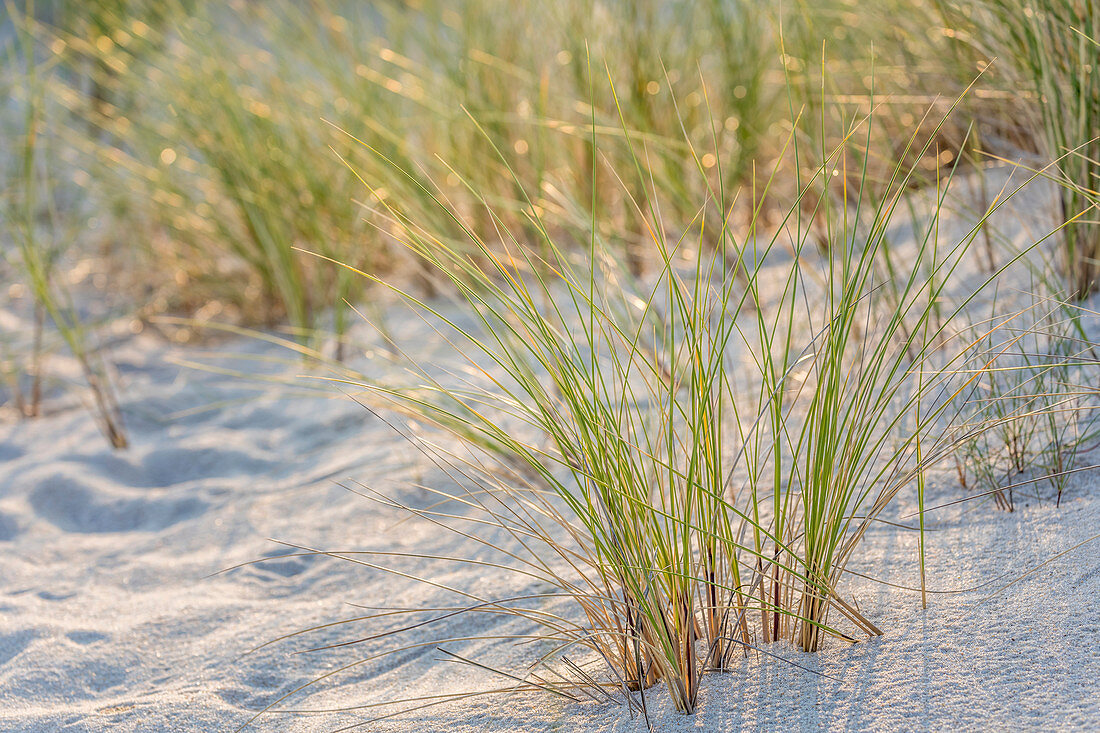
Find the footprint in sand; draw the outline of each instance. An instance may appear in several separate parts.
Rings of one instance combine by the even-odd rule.
[[[200,515],[208,508],[207,503],[194,497],[174,498],[153,498],[126,496],[111,496],[88,488],[72,477],[61,474],[54,474],[40,482],[29,496],[30,504],[38,515],[62,529],[73,532],[98,533],[135,531],[157,531]]]
[[[149,452],[142,460],[142,467],[150,487],[166,487],[182,483],[210,478],[266,473],[271,467],[270,462],[256,458],[242,451],[213,448],[163,448]]]
[[[15,518],[0,512],[0,542],[9,542],[14,540],[20,533],[20,528]]]
[[[285,578],[290,578],[301,574],[313,566],[320,559],[318,555],[295,556],[299,551],[290,549],[272,551],[265,554],[265,560],[249,566],[247,571],[262,578],[266,576],[275,575]]]
[[[38,635],[36,631],[28,629],[6,634],[0,634],[0,668],[23,652]]]
[[[82,645],[89,645],[101,641],[109,639],[108,635],[99,632],[88,630],[69,631],[66,635],[67,638],[75,643]]]
[[[22,449],[9,443],[0,443],[0,462],[15,460],[22,457],[26,452]]]

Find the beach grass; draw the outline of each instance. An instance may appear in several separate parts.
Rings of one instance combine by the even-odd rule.
[[[994,419],[963,424],[957,400],[1000,358],[963,331],[961,315],[988,285],[1027,253],[957,291],[989,211],[951,241],[941,241],[939,214],[952,183],[951,173],[938,183],[929,213],[910,223],[918,232],[903,272],[883,267],[891,228],[909,190],[913,166],[896,165],[885,185],[866,183],[838,198],[821,193],[858,146],[829,147],[819,138],[810,177],[801,180],[779,226],[767,232],[754,219],[775,194],[768,179],[757,184],[760,198],[745,234],[723,225],[720,248],[705,247],[706,207],[715,207],[726,222],[732,201],[704,200],[679,242],[669,243],[662,212],[636,201],[637,229],[648,232],[659,268],[647,277],[634,269],[592,221],[586,254],[561,246],[530,203],[529,223],[544,239],[536,244],[512,232],[486,196],[480,199],[492,227],[490,241],[443,197],[430,194],[469,238],[460,249],[389,204],[403,243],[448,282],[463,305],[461,316],[371,273],[357,272],[388,288],[420,314],[467,369],[442,375],[423,362],[408,361],[413,386],[333,378],[439,427],[462,451],[393,427],[438,465],[454,487],[431,489],[427,508],[398,501],[365,486],[352,490],[470,540],[466,557],[415,556],[429,563],[486,565],[543,588],[537,593],[493,597],[439,584],[429,573],[416,579],[458,595],[459,604],[402,628],[419,629],[465,614],[494,613],[525,620],[531,628],[516,640],[541,640],[543,649],[528,671],[488,669],[513,682],[510,691],[539,691],[575,699],[616,697],[646,716],[645,690],[661,683],[677,711],[694,713],[703,674],[735,671],[740,657],[781,639],[811,653],[831,639],[853,642],[883,633],[842,591],[846,570],[867,531],[903,492],[915,490],[924,589],[924,474],[962,449],[966,440],[1000,424]],[[408,577],[386,563],[386,552],[323,553]],[[274,700],[272,707],[320,682],[371,660],[364,658]],[[392,702],[418,709],[471,695]],[[845,135],[870,137],[871,116],[855,121]],[[801,135],[791,132],[784,154],[799,157]],[[824,248],[803,217],[823,221]],[[511,171],[511,155],[488,140],[502,166]],[[844,170],[842,180],[866,181],[867,160],[854,175]],[[647,169],[638,164],[630,174],[647,186]],[[563,599],[574,611],[549,610],[547,603]],[[462,663],[486,667],[447,650],[444,638],[439,647]],[[905,151],[899,160],[920,160],[926,151]],[[909,143],[935,138],[914,128]],[[337,646],[374,641],[370,633]],[[320,628],[371,620],[364,616]],[[599,150],[592,120],[592,151]]]
[[[16,187],[5,192],[3,223],[17,247],[16,268],[34,303],[34,334],[29,358],[31,382],[28,396],[24,397],[17,380],[11,381],[13,391],[25,417],[39,414],[42,393],[44,333],[47,318],[78,364],[91,396],[90,408],[107,440],[114,449],[126,448],[128,443],[110,366],[96,345],[95,336],[82,319],[58,269],[58,262],[64,253],[65,241],[74,234],[70,212],[61,212],[55,197],[56,182],[51,151],[46,148],[56,139],[57,131],[49,129],[50,118],[46,115],[45,76],[52,71],[40,60],[32,2],[24,15],[8,2],[8,12],[16,26],[16,40],[8,60],[13,66],[22,69],[25,117],[18,144],[19,175],[15,177]]]
[[[1011,512],[1022,494],[1059,502],[1094,435],[1096,347],[1082,324],[1100,272],[1098,17],[1091,4],[1057,0],[863,4],[838,0],[773,9],[751,0],[518,2],[148,2],[4,6],[18,30],[8,65],[18,87],[15,164],[3,187],[6,258],[34,302],[28,338],[1,343],[0,379],[23,415],[39,413],[47,343],[56,336],[80,365],[98,424],[114,448],[128,444],[111,368],[61,271],[89,210],[108,223],[112,255],[140,265],[134,313],[147,324],[255,336],[286,349],[321,385],[348,391],[435,469],[419,503],[349,482],[350,491],[468,543],[463,556],[385,547],[337,551],[292,545],[295,555],[323,555],[420,583],[453,599],[445,606],[375,610],[284,635],[350,630],[343,641],[324,637],[311,651],[387,645],[276,697],[258,716],[364,665],[423,646],[499,679],[501,686],[360,707],[376,719],[484,694],[527,692],[622,704],[649,721],[648,695],[659,685],[678,712],[696,712],[704,675],[737,674],[749,653],[783,658],[883,634],[846,586],[872,527],[912,510],[922,606],[927,603],[927,476],[955,461],[962,501],[987,500]],[[999,232],[998,212],[1026,185],[1055,183],[1054,229],[1013,242]],[[531,666],[505,669],[464,654],[461,643],[491,638],[528,644]],[[382,345],[364,367],[348,364],[350,324],[369,311]],[[414,349],[383,321],[391,302],[412,310],[424,328]],[[454,566],[507,577],[488,592],[443,580]],[[485,614],[515,623],[497,638],[451,624]],[[990,191],[986,166],[1016,157],[1020,179]],[[77,182],[76,205],[56,205],[59,180]],[[963,204],[957,179],[974,173]],[[1047,262],[1051,243],[1059,242],[1059,265]]]
[[[897,46],[897,34],[877,15],[846,36],[834,31],[850,21],[846,13],[819,11],[795,47],[780,52],[780,36],[807,8],[783,15],[751,2],[670,3],[666,0],[621,4],[570,2],[547,7],[526,3],[520,11],[496,1],[369,8],[338,2],[301,5],[280,0],[258,6],[241,3],[98,4],[86,19],[71,8],[54,20],[60,61],[69,71],[54,93],[94,134],[68,140],[92,175],[87,196],[111,212],[117,237],[140,255],[159,291],[151,310],[218,311],[252,324],[287,320],[300,330],[347,323],[342,300],[362,301],[364,284],[294,253],[297,246],[375,273],[410,271],[429,292],[433,285],[393,241],[392,224],[376,197],[401,199],[403,212],[459,245],[466,240],[419,187],[374,156],[362,156],[325,125],[351,130],[403,170],[430,176],[436,192],[468,217],[482,216],[477,190],[516,236],[538,243],[542,235],[528,221],[527,198],[560,240],[583,243],[593,221],[637,275],[661,262],[641,227],[635,209],[660,211],[666,222],[688,222],[707,193],[729,199],[775,165],[789,129],[787,76],[799,74],[796,105],[841,110],[838,98],[867,99],[862,49],[874,38],[880,53]],[[882,141],[901,139],[921,116],[926,97],[909,94],[876,113]],[[877,73],[881,92],[906,89],[912,80],[894,65],[914,56],[900,51]],[[782,209],[757,209],[748,195],[738,198],[730,225],[744,230],[752,219],[782,217]],[[356,202],[356,183],[329,146],[379,183],[372,198]],[[886,177],[896,151],[877,141],[874,180]],[[616,86],[587,84],[587,58],[614,77]],[[830,38],[829,88],[817,72],[822,36]],[[724,221],[716,217],[703,231],[709,247],[719,246]],[[921,166],[956,155],[946,148],[930,148]],[[613,185],[619,173],[639,166],[646,175],[624,177],[625,187]],[[500,164],[494,147],[512,155],[510,172]],[[589,121],[593,115],[599,155],[593,155]],[[487,238],[492,220],[473,221]],[[914,174],[910,184],[928,184],[930,176]],[[952,122],[955,139],[966,133]]]
[[[1059,159],[1057,175],[1071,184],[1059,188],[1060,221],[1067,223],[1062,236],[1064,247],[1063,273],[1068,296],[1083,299],[1096,289],[1100,270],[1100,232],[1093,203],[1084,192],[1100,189],[1100,136],[1100,78],[1095,69],[1100,33],[1100,9],[1093,3],[1064,0],[1041,0],[1023,3],[989,0],[977,3],[937,2],[950,36],[968,47],[979,64],[990,64],[1000,83],[1028,95],[1019,97],[1020,109],[1046,159]]]

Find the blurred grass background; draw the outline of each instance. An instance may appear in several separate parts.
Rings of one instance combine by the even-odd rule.
[[[342,302],[371,303],[368,283],[302,249],[381,275],[404,277],[429,293],[438,285],[395,240],[394,201],[397,216],[462,243],[461,231],[431,203],[431,194],[442,194],[489,240],[495,229],[480,197],[502,216],[509,231],[533,233],[535,213],[566,243],[596,235],[613,242],[625,268],[640,276],[655,263],[640,223],[652,218],[674,242],[710,196],[735,228],[745,226],[792,130],[830,150],[853,121],[877,104],[873,136],[849,141],[854,157],[871,156],[870,180],[892,169],[924,115],[940,113],[977,78],[974,88],[916,165],[931,185],[951,166],[980,171],[1000,158],[1036,167],[1062,157],[1054,172],[1065,192],[1051,220],[1069,220],[1062,274],[1066,294],[1082,297],[1095,286],[1098,237],[1090,204],[1096,201],[1100,92],[1095,63],[1098,7],[1075,0],[998,1],[889,0],[871,5],[850,0],[774,4],[745,0],[570,0],[552,3],[501,0],[275,1],[121,0],[9,2],[0,23],[5,53],[1,123],[7,140],[36,139],[34,174],[8,153],[2,163],[6,299],[11,308],[35,309],[25,264],[14,251],[16,209],[34,200],[33,226],[52,231],[46,261],[61,263],[52,279],[74,281],[103,306],[86,317],[127,309],[140,321],[159,312],[246,324],[343,331],[350,317]],[[779,169],[771,186],[797,189],[801,171]],[[21,32],[34,46],[32,65],[16,49]],[[3,347],[13,354],[27,348],[9,330]],[[846,180],[837,175],[830,196],[844,197]]]

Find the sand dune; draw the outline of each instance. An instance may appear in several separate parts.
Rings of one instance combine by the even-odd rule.
[[[115,355],[127,369],[126,407],[135,446],[123,454],[108,451],[86,412],[70,409],[40,420],[4,425],[0,439],[0,727],[9,730],[227,730],[243,724],[251,711],[318,675],[384,647],[380,642],[323,654],[290,652],[363,633],[365,628],[336,630],[247,653],[251,648],[299,628],[357,615],[347,604],[446,605],[445,592],[347,563],[315,557],[289,557],[210,576],[234,564],[291,552],[266,538],[332,550],[365,548],[462,554],[461,543],[359,497],[334,483],[351,478],[415,500],[413,484],[431,473],[417,453],[385,424],[349,399],[289,398],[277,386],[258,391],[251,385],[172,364],[187,352],[144,336],[125,344]],[[1100,521],[1096,474],[1076,475],[1061,506],[1024,499],[1014,515],[967,505],[937,512],[930,548],[932,587],[945,590],[983,586],[977,591],[936,596],[923,612],[916,594],[861,580],[853,596],[887,633],[882,638],[848,647],[836,644],[814,657],[783,647],[773,652],[810,670],[753,654],[732,674],[708,678],[699,716],[679,717],[659,690],[648,696],[655,722],[664,730],[788,730],[793,719],[801,729],[1094,728],[1100,724],[1100,605],[1100,541],[1041,565],[1095,533]],[[382,730],[424,730],[439,724],[451,730],[643,730],[622,706],[521,697],[465,700],[380,724]],[[428,646],[350,670],[295,707],[349,706],[496,684],[489,676],[437,661],[443,655]],[[855,569],[898,584],[915,584],[914,538],[888,526],[873,531]],[[362,713],[315,716],[265,715],[253,724],[257,730],[329,730],[370,716]],[[528,653],[506,642],[478,641],[447,645],[461,654],[522,670]],[[489,634],[522,631],[517,621],[464,621],[431,634]],[[514,582],[452,567],[441,572],[442,581],[471,588]],[[241,340],[222,345],[223,354],[278,353]],[[945,475],[937,497],[952,498],[957,489]],[[910,496],[897,504],[899,515],[913,508]],[[1003,593],[993,592],[1032,569]]]
[[[362,549],[460,556],[470,550],[461,540],[342,488],[354,480],[413,504],[429,500],[418,484],[446,488],[446,477],[382,420],[334,389],[329,397],[180,366],[197,353],[145,334],[125,339],[111,352],[123,375],[123,406],[134,445],[126,453],[109,451],[88,413],[59,399],[43,419],[0,425],[0,729],[26,731],[233,730],[255,712],[312,679],[400,644],[414,645],[399,654],[358,664],[280,705],[291,709],[345,708],[503,684],[486,672],[443,662],[433,638],[483,636],[442,645],[459,655],[523,673],[534,651],[494,637],[525,633],[521,620],[468,616],[411,634],[320,652],[295,653],[400,626],[396,617],[332,628],[249,651],[292,631],[363,614],[353,606],[440,607],[455,600],[442,589],[355,564],[317,556],[296,556],[292,545],[336,551]],[[660,688],[646,695],[651,719],[658,730],[1097,730],[1100,722],[1100,540],[1100,473],[1074,474],[1060,506],[1021,494],[1016,513],[997,512],[987,503],[961,503],[931,516],[928,582],[937,591],[924,611],[916,593],[889,585],[917,585],[916,538],[889,525],[876,525],[850,569],[886,582],[852,578],[848,587],[864,613],[886,631],[883,637],[850,646],[835,641],[814,656],[778,644],[742,660],[733,673],[707,677],[700,712],[692,718],[675,713]],[[375,730],[645,730],[622,704],[564,701],[550,696],[468,698],[378,723]],[[392,566],[457,587],[498,596],[539,591],[506,575],[468,566],[432,565],[395,555]],[[273,345],[238,338],[215,347],[217,364],[291,380],[302,368]],[[254,730],[329,731],[379,715],[379,709],[322,714],[267,713],[251,724]],[[431,330],[400,312],[390,326],[420,349]],[[930,504],[959,498],[958,482],[947,472],[931,477]],[[887,515],[901,518],[915,509],[915,497],[902,495]],[[218,572],[262,557],[272,560]],[[1095,449],[1082,463],[1100,463]]]

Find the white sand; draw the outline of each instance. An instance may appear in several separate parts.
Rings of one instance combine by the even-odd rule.
[[[0,424],[0,729],[45,731],[122,730],[232,730],[279,695],[331,669],[398,643],[392,638],[330,653],[292,654],[296,650],[397,626],[397,619],[330,631],[245,654],[251,648],[295,629],[357,615],[347,604],[437,606],[455,602],[444,591],[332,559],[292,558],[208,576],[236,563],[286,551],[267,537],[335,551],[365,548],[464,555],[464,545],[402,515],[341,489],[334,481],[356,479],[410,502],[427,501],[415,482],[437,484],[444,478],[388,427],[349,399],[293,399],[277,385],[260,390],[221,375],[185,369],[171,362],[194,354],[143,334],[114,350],[125,381],[124,407],[134,447],[123,453],[110,452],[85,411],[69,408],[35,421]],[[930,588],[945,590],[984,586],[979,590],[932,597],[925,611],[914,593],[854,578],[848,588],[865,614],[886,631],[883,637],[851,646],[835,642],[814,656],[784,646],[767,649],[814,671],[753,654],[729,674],[707,676],[697,716],[676,715],[659,689],[647,696],[654,723],[660,730],[1010,730],[1100,730],[1100,539],[1040,565],[1100,532],[1100,471],[1076,474],[1060,507],[1020,495],[1016,513],[999,513],[988,503],[972,503],[935,512],[929,550]],[[644,730],[622,705],[573,703],[546,696],[472,698],[381,723],[377,730]],[[301,707],[338,707],[502,684],[485,674],[437,660],[443,655],[428,646],[358,667],[319,686],[315,696],[290,701]],[[904,586],[917,584],[916,536],[881,524],[870,533],[852,569]],[[520,672],[538,650],[501,640],[447,643],[447,649]],[[364,711],[320,716],[270,714],[253,723],[256,730],[331,730],[372,716]],[[522,590],[514,578],[479,569],[436,568],[445,583],[498,596]],[[523,632],[522,622],[470,617],[410,638]],[[959,488],[946,471],[931,488],[931,504],[958,498]],[[279,354],[276,348],[240,340],[220,346],[222,353]],[[914,510],[915,496],[901,496],[891,512],[900,517]],[[292,364],[266,368],[289,376],[298,369]],[[1100,462],[1096,451],[1081,460]]]

